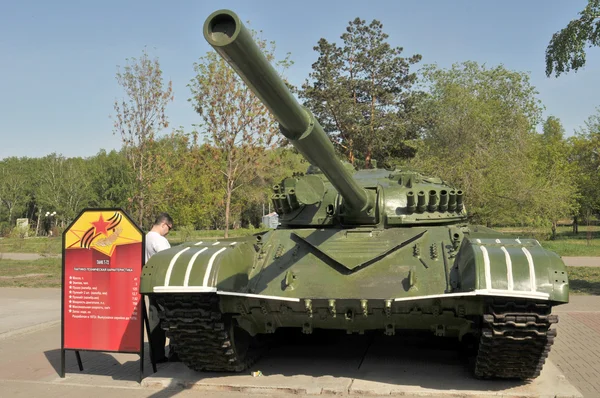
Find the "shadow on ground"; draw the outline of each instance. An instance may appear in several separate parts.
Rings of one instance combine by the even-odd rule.
[[[134,354],[125,354],[132,359],[123,363],[119,362],[113,354],[106,352],[84,351],[80,351],[80,354],[83,366],[83,371],[80,371],[77,363],[75,351],[67,350],[65,353],[65,374],[70,374],[87,375],[106,376],[110,377],[114,380],[139,382],[140,370],[140,360],[138,355]],[[61,368],[61,349],[56,349],[43,352],[46,358],[59,376]],[[148,345],[146,342],[145,346],[144,377],[152,374],[152,366],[148,356]]]
[[[171,379],[168,388],[193,388],[194,383],[227,385],[229,380],[235,381],[232,390],[244,385],[263,384],[250,376],[251,371],[259,371],[267,378],[274,376],[280,382],[283,376],[296,378],[296,383],[290,383],[291,387],[309,383],[311,378],[320,378],[332,382],[343,380],[353,381],[355,387],[357,380],[386,384],[394,386],[411,386],[441,390],[475,390],[495,392],[529,384],[519,380],[480,380],[475,378],[472,372],[473,358],[466,355],[455,339],[409,334],[398,335],[390,337],[377,333],[361,335],[349,335],[335,331],[317,331],[312,335],[304,335],[296,330],[284,331],[279,330],[270,349],[250,370],[241,374],[227,373],[202,373],[190,371],[182,363],[169,363],[156,374],[156,378]],[[167,397],[165,389],[151,397],[156,398]]]
[[[575,293],[594,295],[600,295],[600,282],[591,282],[586,280],[576,279],[569,279],[570,292]]]

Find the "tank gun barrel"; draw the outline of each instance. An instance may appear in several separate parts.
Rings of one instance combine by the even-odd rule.
[[[361,187],[356,182],[335,155],[333,145],[312,113],[299,103],[254,41],[252,36],[235,13],[229,10],[220,10],[211,14],[204,23],[203,33],[206,40],[228,63],[238,74],[278,121],[282,133],[310,163],[318,167],[342,196],[347,206],[356,211],[366,211],[373,207],[374,199]]]

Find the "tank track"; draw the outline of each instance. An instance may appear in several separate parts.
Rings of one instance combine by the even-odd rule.
[[[221,314],[219,307],[219,298],[213,294],[171,294],[157,297],[157,302],[162,308],[159,314],[161,325],[180,359],[185,365],[196,371],[240,372],[251,366],[259,357],[264,347],[257,344],[256,339],[250,336],[244,331],[236,326],[236,321],[228,314]]]
[[[524,380],[538,377],[541,371],[557,333],[555,329],[550,329],[551,324],[558,322],[558,316],[550,314],[552,306],[545,304],[540,304],[533,302],[495,302],[490,304],[488,312],[483,315],[482,331],[479,344],[479,348],[475,364],[475,375],[479,378],[512,378]]]

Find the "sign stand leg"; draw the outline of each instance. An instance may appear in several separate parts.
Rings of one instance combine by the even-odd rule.
[[[144,299],[143,302],[142,308],[143,316],[143,321],[145,325],[149,341],[149,351],[153,372],[155,373],[157,372],[156,363],[155,363],[153,354],[152,349],[152,345],[150,339],[151,339],[150,328],[149,320],[148,315],[146,308],[146,303]],[[142,334],[143,336],[143,332],[142,330]]]
[[[81,358],[80,353],[79,351],[75,351],[75,353],[78,365],[80,371],[84,371]]]
[[[61,364],[60,377],[63,378],[65,377],[65,350],[63,349],[61,349]]]

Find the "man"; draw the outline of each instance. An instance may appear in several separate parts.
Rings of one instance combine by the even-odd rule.
[[[152,350],[152,354],[155,364],[177,359],[176,358],[171,345],[169,350],[171,358],[167,358],[165,354],[165,349],[166,337],[165,332],[160,326],[160,320],[158,316],[159,307],[154,297],[149,296],[149,314],[150,334],[149,338]],[[170,244],[165,237],[173,227],[173,219],[166,213],[160,213],[157,217],[151,230],[146,234],[145,243],[145,256],[146,262],[155,254],[160,251],[170,248]]]
[[[162,250],[170,248],[170,244],[165,237],[173,227],[173,219],[166,213],[159,213],[151,230],[147,233],[146,237],[145,250],[146,248],[145,256],[146,262],[153,255]]]

